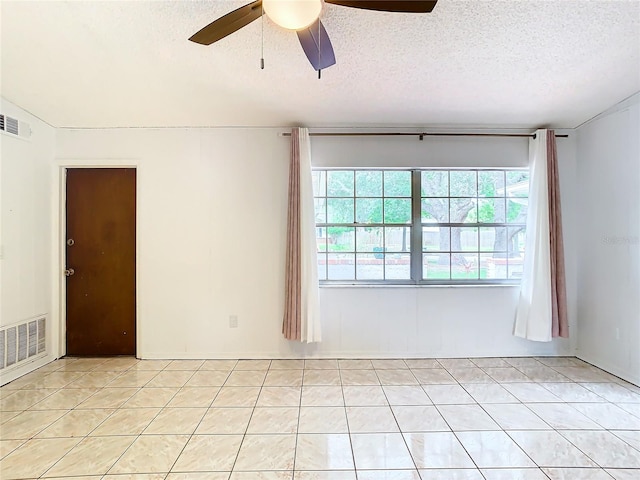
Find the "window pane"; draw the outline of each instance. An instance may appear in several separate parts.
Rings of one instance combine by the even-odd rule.
[[[351,227],[327,227],[327,233],[328,237],[327,242],[327,248],[329,252],[346,252],[344,251],[353,252],[355,249],[355,229]]]
[[[478,197],[493,197],[504,196],[505,174],[503,171],[478,171]]]
[[[411,227],[385,227],[385,252],[406,252],[410,251]]]
[[[461,223],[476,222],[477,216],[476,200],[472,198],[452,198],[450,201],[450,223]]]
[[[475,283],[479,280],[519,281],[523,268],[529,173],[525,170],[424,170],[419,172],[421,183],[420,192],[412,192],[412,171],[371,169],[366,170],[319,170],[313,172],[314,201],[319,278],[323,280],[362,281],[411,280],[412,254],[422,256],[424,280],[440,283],[452,280]],[[411,252],[413,213],[420,216],[421,247],[415,253]],[[420,200],[420,212],[413,212],[413,202]]]
[[[386,198],[384,201],[384,223],[411,223],[411,199],[402,199]]]
[[[356,198],[356,222],[361,223],[382,223],[382,198]]]
[[[507,223],[525,223],[526,221],[527,208],[528,198],[508,198],[507,201]]]
[[[395,279],[410,280],[410,254],[403,254],[395,253],[390,254],[388,252],[385,256],[385,279]]]
[[[327,258],[325,253],[318,253],[317,255],[318,267],[317,265],[318,275],[318,279],[321,280],[325,280],[326,278],[326,265],[327,261],[326,258]]]
[[[411,171],[384,171],[384,196],[391,197],[411,197]]]
[[[312,177],[314,196],[326,196],[326,171],[312,171]]]
[[[382,171],[355,171],[356,187],[356,196],[369,197],[382,197]]]
[[[449,171],[421,171],[421,196],[426,197],[447,197],[449,194]]]
[[[507,279],[507,260],[504,253],[495,254],[493,253],[482,253],[480,256],[480,279]]]
[[[329,171],[327,178],[327,192],[328,196],[338,197],[353,196],[354,194],[354,171]]]
[[[478,235],[477,228],[473,227],[453,227],[451,230],[451,251],[478,251]]]
[[[511,197],[527,197],[529,189],[529,172],[524,170],[519,171],[506,171],[506,196]]]
[[[326,223],[326,198],[314,198],[315,215],[315,219],[316,223]]]
[[[328,270],[327,279],[332,280],[353,280],[355,277],[355,255],[342,253],[336,254],[329,253],[328,256]]]
[[[423,254],[423,279],[436,280],[436,279],[445,280],[450,280],[450,254]]]
[[[478,254],[452,254],[451,279],[479,279],[478,262]]]
[[[524,253],[525,243],[525,227],[509,227],[508,229],[507,250],[510,258],[523,257]]]
[[[384,271],[383,258],[382,254],[378,259],[377,255],[369,254],[357,254],[356,274],[358,280],[384,280]]]
[[[487,198],[487,199],[478,199],[478,222],[483,223],[505,223],[505,198]]]
[[[449,223],[449,198],[424,198],[422,201],[422,222],[430,222]]]
[[[322,227],[318,227],[317,226],[316,231],[317,251],[320,252],[326,251],[327,249],[328,240],[326,234],[326,228]]]
[[[507,278],[511,280],[518,280],[522,277],[524,258],[525,236],[525,227],[508,227],[508,233],[507,248],[508,252],[507,257]]]
[[[423,251],[449,251],[450,239],[450,228],[446,227],[423,227],[423,234],[422,238],[423,242]]]
[[[514,258],[509,257],[507,260],[508,264],[507,265],[507,278],[511,280],[517,280],[521,278],[523,270],[523,263],[524,263],[523,259],[518,257]]]
[[[453,197],[475,197],[477,192],[476,183],[476,171],[450,171],[450,195]]]
[[[507,231],[506,227],[482,227],[480,230],[480,251],[502,252],[506,252],[507,240]]]
[[[327,223],[354,223],[354,202],[353,198],[347,198],[343,199],[337,198],[329,198],[327,201]]]
[[[383,227],[356,227],[356,251],[361,252],[383,252]],[[382,258],[382,254],[380,254],[380,258]]]

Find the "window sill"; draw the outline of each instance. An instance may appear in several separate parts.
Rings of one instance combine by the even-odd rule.
[[[362,288],[366,289],[371,288],[519,288],[521,284],[501,283],[471,284],[405,284],[383,283],[321,283],[318,287],[331,289],[336,288]]]

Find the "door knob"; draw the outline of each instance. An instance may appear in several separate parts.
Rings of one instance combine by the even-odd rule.
[[[64,274],[67,277],[73,276],[75,272],[73,268],[67,268],[69,269],[65,269]]]

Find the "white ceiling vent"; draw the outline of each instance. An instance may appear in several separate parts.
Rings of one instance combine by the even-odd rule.
[[[19,121],[18,119],[4,115],[5,114],[0,114],[0,132],[1,132],[24,139],[29,139],[31,135],[31,129],[29,124],[25,122]]]

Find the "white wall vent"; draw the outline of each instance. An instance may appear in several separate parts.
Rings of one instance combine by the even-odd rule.
[[[7,134],[21,138],[26,139],[30,138],[31,134],[31,129],[29,124],[25,122],[20,121],[17,119],[0,113],[0,131]]]
[[[46,318],[40,318],[12,326],[0,329],[0,370],[18,365],[30,359],[46,352]]]

